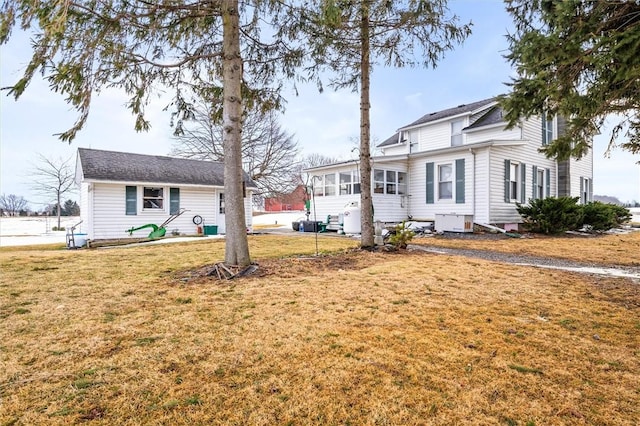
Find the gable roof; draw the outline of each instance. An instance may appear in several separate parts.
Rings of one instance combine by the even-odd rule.
[[[498,106],[494,106],[487,111],[479,118],[472,124],[468,126],[462,130],[468,130],[486,126],[500,123],[504,123],[503,114],[503,109]]]
[[[405,126],[400,129],[404,129],[436,121],[441,119],[475,111],[495,102],[497,98],[493,97],[468,104],[464,104],[451,108],[427,114],[415,121]],[[397,144],[398,142],[398,135],[397,133],[392,136],[377,146],[378,147],[384,147]]]
[[[149,155],[111,151],[82,148],[78,148],[78,160],[85,180],[129,182],[142,182],[158,184],[184,184],[214,186],[224,186],[224,164],[220,162],[188,159],[163,156]],[[251,179],[246,172],[243,172],[244,180],[248,187],[257,187]]]
[[[403,128],[415,126],[439,120],[445,118],[471,112],[483,107],[496,101],[495,97],[490,98],[468,104],[463,104],[456,107],[450,108],[436,112],[429,113],[423,116],[419,119],[403,127]]]

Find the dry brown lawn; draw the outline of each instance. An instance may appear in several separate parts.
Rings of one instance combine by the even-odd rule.
[[[474,239],[446,238],[438,236],[412,239],[411,244],[430,245],[445,247],[494,250],[501,252],[553,257],[613,265],[623,265],[640,266],[640,230],[627,234],[599,236],[547,236],[536,234],[527,235],[523,238],[489,239],[478,238]]]
[[[100,424],[203,425],[229,424],[258,425],[456,425],[635,425],[640,417],[640,284],[627,279],[598,277],[426,253],[372,253],[353,250],[354,241],[323,236],[317,241],[322,255],[316,257],[314,239],[297,236],[251,236],[251,253],[261,266],[258,275],[226,282],[195,276],[194,271],[223,258],[223,241],[74,251],[18,248],[0,251],[0,425]],[[563,239],[547,239],[536,242],[550,252],[562,251]],[[637,250],[637,238],[613,243],[617,250]],[[607,246],[607,239],[588,239],[578,246]]]

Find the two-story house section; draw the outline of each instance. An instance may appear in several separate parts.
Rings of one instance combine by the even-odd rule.
[[[557,118],[534,118],[523,120],[519,126],[507,130],[501,108],[493,98],[427,114],[415,121],[398,129],[397,133],[378,145],[383,155],[372,158],[372,196],[374,208],[374,219],[389,223],[409,219],[433,222],[438,214],[471,216],[474,223],[503,226],[520,223],[521,219],[516,209],[516,203],[526,203],[531,199],[565,195],[581,197],[582,202],[590,201],[592,196],[592,152],[580,160],[570,160],[559,163],[539,152],[540,148],[554,139],[563,130],[564,121]],[[353,161],[307,169],[313,184],[313,198],[312,207],[315,217],[322,221],[328,215],[341,214],[347,206],[358,205],[360,198],[360,190],[357,161]]]

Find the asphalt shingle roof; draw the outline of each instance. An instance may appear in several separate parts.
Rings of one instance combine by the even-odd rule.
[[[78,148],[79,159],[85,179],[103,181],[142,182],[165,184],[186,184],[216,186],[224,186],[224,164],[220,162],[198,160],[161,156],[119,152],[82,148]],[[249,187],[257,186],[244,171],[244,180]]]
[[[496,98],[489,98],[484,100],[478,101],[468,104],[463,104],[456,107],[451,108],[440,111],[427,114],[423,116],[419,119],[413,122],[408,125],[402,127],[409,127],[418,125],[423,124],[434,121],[464,113],[473,111],[486,105],[496,101]]]
[[[415,121],[401,128],[411,127],[435,121],[449,117],[473,111],[496,101],[495,97],[490,98],[468,104],[459,105],[459,106],[427,114]],[[383,147],[398,143],[397,136],[393,136],[376,146]]]
[[[503,115],[503,109],[497,106],[492,107],[482,116],[472,124],[464,129],[473,129],[485,126],[504,122]]]

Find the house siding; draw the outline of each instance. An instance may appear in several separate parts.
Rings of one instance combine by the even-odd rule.
[[[510,130],[503,130],[501,126],[497,128],[489,129],[487,130],[470,132],[466,134],[466,143],[469,144],[481,142],[489,140],[516,140],[521,139],[521,129],[517,127]]]
[[[591,150],[588,154],[579,160],[572,158],[568,160],[570,172],[572,178],[570,182],[569,191],[570,191],[568,195],[572,197],[581,197],[581,189],[580,182],[582,178],[592,179],[593,173],[593,155]]]
[[[492,192],[490,200],[491,206],[489,223],[521,223],[522,219],[517,212],[515,202],[505,202],[504,195],[504,173],[504,160],[515,161],[525,165],[526,172],[523,190],[525,195],[524,199],[526,204],[531,198],[533,189],[533,166],[540,168],[549,169],[550,187],[550,196],[556,196],[557,172],[555,161],[548,158],[538,151],[542,144],[541,120],[534,118],[525,122],[522,129],[523,139],[528,142],[524,146],[504,147],[495,147],[491,148],[490,175],[490,185]]]
[[[417,121],[414,128],[408,130],[407,143],[383,149],[384,155],[405,154],[409,152],[411,141],[417,144],[408,156],[408,197],[389,197],[377,198],[382,194],[373,194],[375,218],[385,221],[402,220],[406,214],[416,220],[434,220],[436,214],[474,215],[474,222],[499,225],[523,222],[516,208],[517,203],[528,204],[533,197],[558,196],[564,192],[573,196],[581,196],[581,181],[593,178],[593,160],[591,151],[581,160],[572,160],[559,164],[539,151],[542,146],[542,119],[534,117],[524,120],[521,126],[506,131],[499,123],[499,111],[493,111],[491,116],[484,116],[486,109],[473,115],[451,115],[441,121]],[[360,198],[357,194],[350,199],[345,197],[320,197],[314,201],[320,217],[340,213],[349,202],[359,203]],[[483,118],[487,120],[463,133],[463,146],[451,148],[451,123],[462,118],[468,123]],[[446,185],[438,185],[439,173],[447,174],[450,170],[453,175],[452,190]],[[393,169],[391,163],[381,157],[376,159],[372,168]],[[555,121],[555,135],[563,130],[564,121],[559,119]],[[327,167],[323,172],[339,172],[341,165]],[[517,172],[517,179],[506,179],[513,172]],[[451,165],[451,169],[437,167],[444,164]],[[513,190],[517,190],[517,198],[510,196]],[[439,200],[439,191],[447,195]],[[459,169],[464,164],[464,173]],[[427,169],[431,173],[427,179]]]
[[[428,129],[422,128],[419,134],[419,151],[426,151],[451,147],[451,125],[449,121],[432,124]]]
[[[410,197],[410,214],[414,220],[424,220],[426,221],[435,220],[435,214],[446,214],[450,213],[461,214],[472,214],[473,202],[473,159],[471,153],[465,152],[460,152],[455,154],[443,154],[413,159],[410,163],[411,172],[409,189]],[[437,185],[438,178],[437,173],[437,166],[444,164],[455,164],[456,160],[460,160],[464,159],[465,175],[464,189],[465,195],[465,203],[457,203],[455,195],[449,200],[439,200],[436,193],[433,203],[427,203],[426,191],[425,188],[427,177],[426,172],[428,163],[434,163],[434,185]]]
[[[219,225],[219,233],[224,233],[224,224],[218,223],[218,216],[217,193],[215,188],[155,185],[163,187],[165,196],[164,208],[157,211],[142,211],[142,187],[152,185],[146,184],[137,185],[137,215],[126,215],[125,192],[126,184],[117,184],[92,182],[92,191],[81,190],[83,194],[88,194],[83,199],[93,200],[93,208],[88,204],[82,218],[89,221],[88,229],[92,229],[88,238],[96,240],[103,239],[126,238],[130,236],[126,230],[148,224],[160,225],[170,217],[169,210],[169,188],[180,188],[180,208],[187,211],[167,225],[167,235],[174,231],[181,234],[192,235],[196,234],[198,228],[193,222],[193,217],[197,215],[202,216],[204,225]],[[245,217],[248,228],[252,226],[251,197],[246,197],[245,202]],[[133,232],[132,237],[144,237],[152,231],[150,227]],[[83,183],[82,185],[88,188],[89,184]],[[93,218],[89,216],[93,210]]]
[[[85,182],[80,183],[79,198],[80,216],[81,222],[79,228],[76,228],[75,233],[88,233],[88,231],[92,229],[92,189],[91,184]]]
[[[469,201],[471,202],[473,212],[473,205],[475,202],[475,211],[474,220],[478,223],[489,223],[489,203],[491,191],[491,186],[486,184],[489,180],[490,148],[475,151],[475,173],[473,163],[473,156],[471,156],[470,164],[468,168],[470,171],[469,179],[472,185],[472,197]]]

